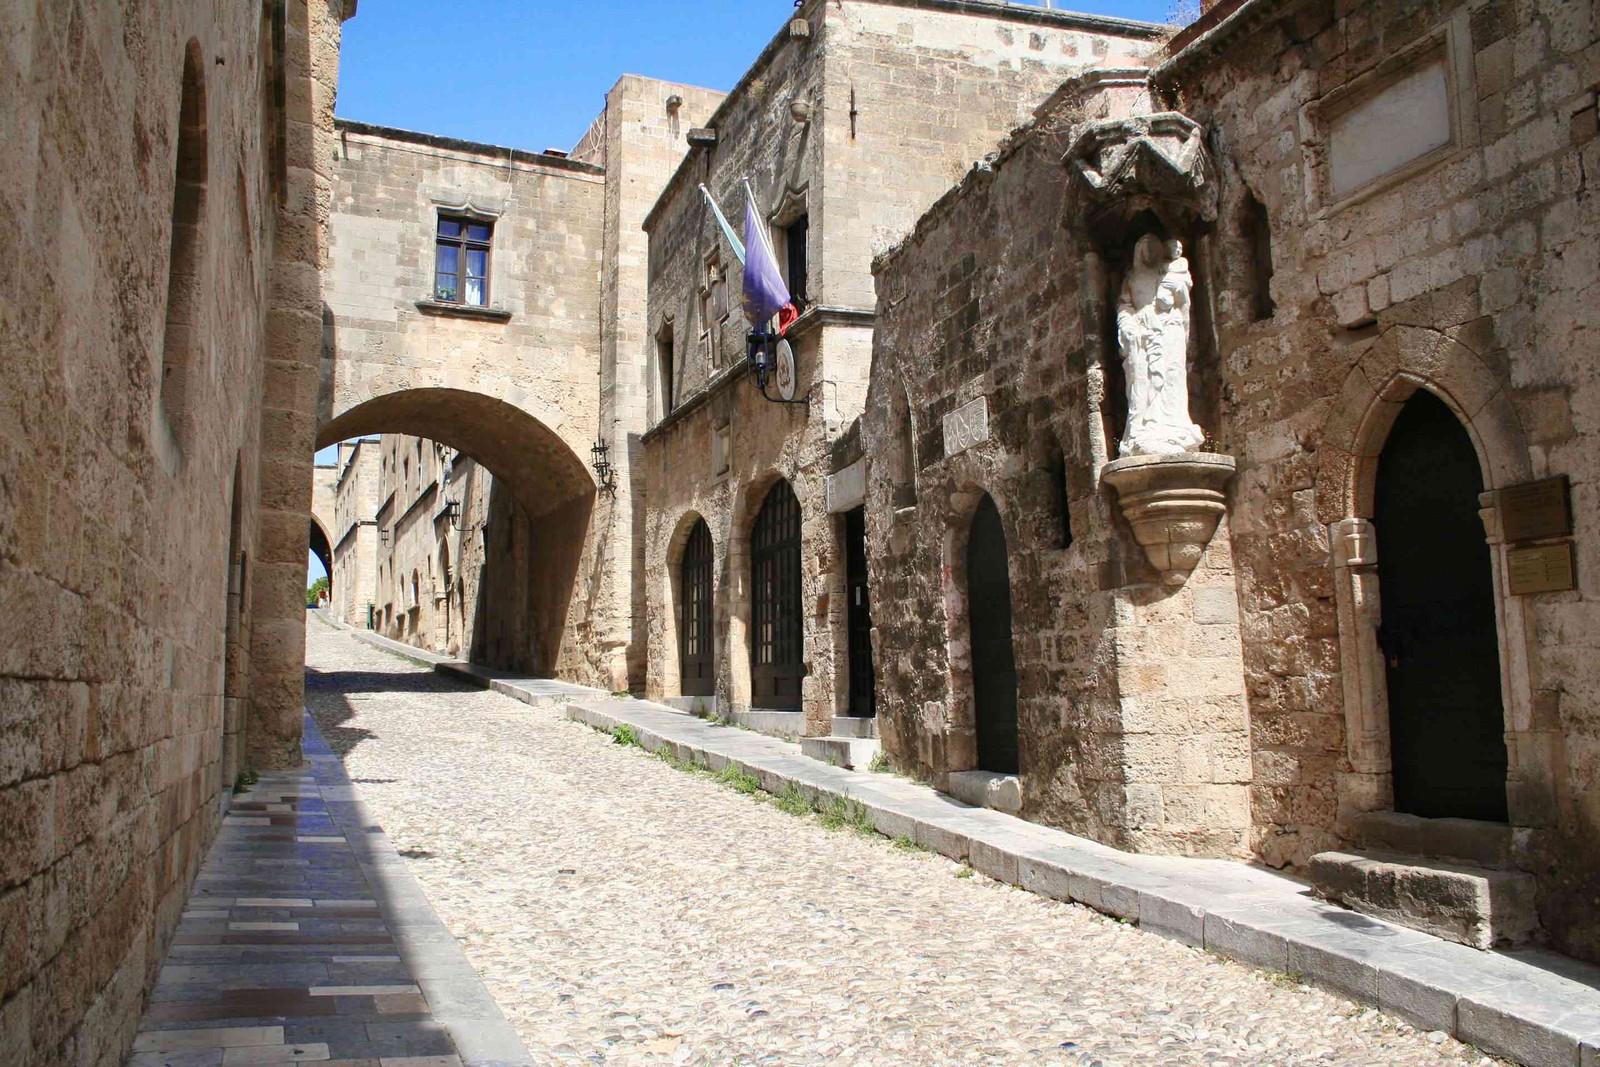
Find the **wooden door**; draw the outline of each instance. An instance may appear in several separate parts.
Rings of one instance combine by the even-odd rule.
[[[712,650],[712,588],[713,544],[708,525],[700,518],[691,530],[680,565],[679,608],[680,691],[683,696],[714,696],[716,683]]]
[[[1012,616],[1006,540],[999,511],[991,498],[985,494],[973,519],[966,557],[973,684],[979,769],[1003,773],[1016,773],[1019,769],[1017,695],[1017,683],[1012,634]]]
[[[1490,555],[1478,509],[1482,480],[1477,456],[1465,429],[1441,400],[1421,389],[1404,405],[1380,454],[1373,521],[1377,537],[1381,613],[1380,642],[1386,662],[1395,810],[1417,815],[1505,821],[1507,756]]]
[[[849,669],[849,694],[848,711],[851,716],[870,717],[875,716],[875,678],[872,658],[870,601],[868,588],[864,509],[857,508],[845,513],[847,622]]]
[[[801,706],[802,650],[801,609],[801,529],[799,504],[788,482],[780,480],[767,494],[751,533],[752,589],[751,665],[752,707],[798,711]]]

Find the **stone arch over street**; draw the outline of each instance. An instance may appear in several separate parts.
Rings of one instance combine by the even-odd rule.
[[[488,650],[481,632],[473,647],[460,649],[463,658],[505,660],[501,665],[541,674],[574,674],[571,629],[589,617],[590,591],[583,577],[597,495],[595,480],[568,439],[525,409],[489,394],[461,389],[416,388],[393,391],[350,406],[321,426],[315,444],[320,449],[344,440],[389,433],[431,440],[473,459],[494,478],[487,513],[452,519],[459,539],[478,537],[483,545],[495,545],[517,564],[484,586],[494,597],[509,593],[522,634],[505,647],[516,651]],[[424,597],[437,597],[444,574],[437,540],[429,538],[426,588],[419,572],[414,588],[409,570],[399,584],[412,627],[427,616],[429,636],[437,629],[436,610],[462,610],[459,593],[423,604]]]

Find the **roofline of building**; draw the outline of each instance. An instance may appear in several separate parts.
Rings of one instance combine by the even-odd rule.
[[[1152,84],[1164,93],[1173,88],[1179,75],[1203,58],[1211,55],[1237,38],[1240,33],[1259,27],[1276,14],[1304,0],[1220,0],[1196,20],[1179,32],[1168,45],[1169,57],[1152,72]]]
[[[366,123],[344,118],[335,118],[335,130],[340,133],[353,133],[450,151],[496,157],[507,162],[521,161],[585,174],[602,175],[606,172],[603,166],[541,151],[537,151],[471,141],[464,139]]]
[[[849,2],[960,13],[1026,24],[1080,29],[1095,32],[1153,40],[1168,35],[1172,27],[1108,16],[1091,15],[1004,0],[849,0]],[[789,39],[787,19],[704,124],[714,128],[755,79],[765,72],[778,52]],[[676,192],[685,174],[700,154],[692,148],[684,157],[641,224],[647,232],[652,229],[671,194]],[[808,17],[829,0],[806,0],[793,17]]]

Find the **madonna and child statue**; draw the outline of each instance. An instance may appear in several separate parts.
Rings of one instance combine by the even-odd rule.
[[[1193,280],[1180,242],[1146,234],[1136,242],[1132,263],[1122,287],[1117,306],[1117,327],[1127,391],[1128,421],[1118,452],[1120,456],[1171,455],[1198,450],[1205,437],[1189,415],[1187,362]]]
[[[1193,280],[1181,242],[1147,234],[1137,240],[1132,261],[1117,300],[1117,332],[1127,391],[1127,425],[1115,459],[1105,465],[1101,476],[1118,491],[1119,504],[1149,560],[1168,586],[1180,585],[1199,562],[1226,509],[1224,486],[1236,469],[1233,457],[1200,451],[1206,435],[1189,415],[1188,362]]]

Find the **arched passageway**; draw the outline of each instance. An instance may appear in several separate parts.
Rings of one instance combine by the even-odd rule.
[[[493,476],[489,487],[441,479],[437,498],[425,512],[430,526],[425,548],[392,589],[384,585],[388,571],[379,570],[378,612],[386,619],[384,594],[399,590],[394,616],[405,616],[405,637],[433,643],[442,635],[472,631],[471,644],[459,647],[459,655],[491,666],[584,679],[562,665],[573,657],[572,630],[592,619],[587,593],[599,584],[583,570],[597,486],[588,469],[562,435],[521,408],[486,394],[454,389],[424,388],[397,391],[359,403],[321,427],[315,446],[320,449],[340,441],[384,434],[403,434],[436,442],[474,461],[476,470]],[[421,480],[420,453],[404,457],[382,476]],[[378,515],[379,538],[387,545],[397,517]],[[457,622],[440,616],[453,611],[473,614]],[[441,530],[452,539],[440,544]]]

